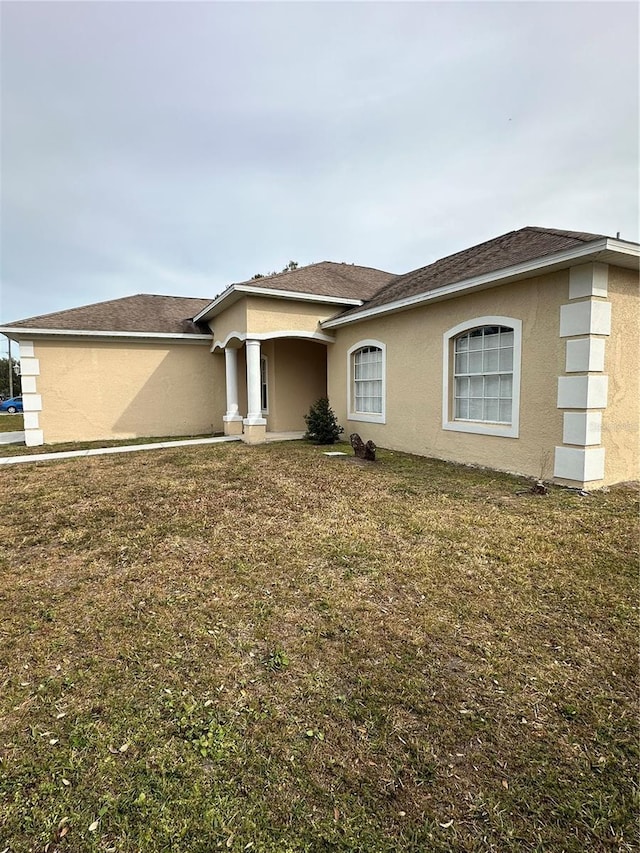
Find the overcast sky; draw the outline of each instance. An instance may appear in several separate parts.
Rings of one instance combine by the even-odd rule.
[[[1,2],[2,266],[0,320],[8,321],[139,292],[212,297],[230,283],[281,268],[292,259],[304,264],[325,260],[346,261],[401,273],[525,224],[591,231],[638,240],[638,6],[634,3],[534,3],[6,2]]]

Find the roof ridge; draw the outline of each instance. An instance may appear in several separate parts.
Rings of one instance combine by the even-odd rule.
[[[279,272],[261,274],[257,274],[250,278],[241,281],[233,282],[226,287],[225,291],[234,286],[248,284],[251,282],[263,279],[275,279],[288,274],[297,272],[304,269],[308,269],[310,267],[319,265],[324,262],[316,262],[303,266],[298,266],[293,269],[286,269]]]
[[[320,263],[326,263],[331,264],[335,266],[354,267],[360,269],[371,270],[375,272],[382,272],[387,274],[394,275],[394,274],[382,269],[368,265],[359,264],[354,262],[347,262],[343,261],[339,262],[333,261],[324,261]]]
[[[253,277],[242,281],[233,282],[226,287],[223,292],[236,286],[249,285],[258,281],[262,281],[266,280],[273,281],[284,277],[293,275],[318,267],[329,265],[336,267],[354,268],[372,271],[378,273],[393,274],[375,267],[341,261],[341,262],[327,260],[323,260],[299,266],[293,269],[288,269],[275,273],[260,274],[257,278]]]
[[[201,299],[205,300],[211,297],[195,296],[186,296],[174,294],[164,294],[142,293],[131,295],[119,298],[124,299],[140,297],[160,298],[175,299]],[[97,305],[102,303],[93,303]],[[106,300],[109,301],[117,301],[115,300]]]
[[[544,233],[573,238],[585,242],[591,242],[591,240],[606,238],[609,235],[598,234],[591,232],[579,232],[553,228],[547,228],[539,226],[525,226],[519,231],[533,231],[537,233]]]

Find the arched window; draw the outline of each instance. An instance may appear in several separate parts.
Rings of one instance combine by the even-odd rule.
[[[454,347],[454,419],[510,424],[512,419],[513,367],[513,329],[505,326],[482,326],[455,338]]]
[[[518,437],[521,330],[521,322],[512,318],[484,317],[455,327],[444,334],[445,363],[443,405],[443,428],[455,430]]]
[[[377,341],[366,340],[360,342],[350,349],[348,353],[349,413],[347,417],[351,420],[384,423],[385,415],[385,345]]]

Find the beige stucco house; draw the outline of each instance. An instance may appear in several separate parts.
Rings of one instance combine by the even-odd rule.
[[[503,235],[401,276],[354,265],[326,262],[230,286],[214,300],[140,295],[9,323],[0,331],[20,344],[26,443],[32,445],[69,441],[224,432],[258,444],[270,432],[302,431],[309,405],[326,394],[347,434],[355,431],[382,447],[541,477],[567,485],[591,488],[639,478],[639,357],[640,305],[638,244],[600,235],[529,227]]]

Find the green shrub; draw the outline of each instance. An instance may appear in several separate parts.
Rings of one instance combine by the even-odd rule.
[[[336,416],[329,404],[329,400],[325,397],[319,399],[311,406],[308,414],[304,416],[307,427],[305,438],[317,444],[332,444],[337,441],[341,432],[343,432],[343,428],[338,424]]]

